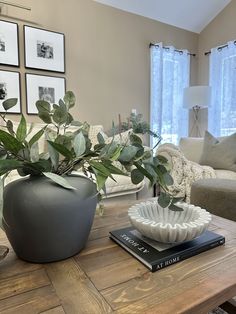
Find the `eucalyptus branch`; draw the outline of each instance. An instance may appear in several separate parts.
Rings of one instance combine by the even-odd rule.
[[[67,92],[64,98],[51,108],[51,104],[41,99],[35,103],[39,113],[39,118],[44,121],[46,127],[37,132],[27,143],[26,138],[28,136],[26,120],[22,117],[16,132],[14,132],[12,122],[6,118],[5,114],[0,113],[0,117],[6,124],[7,131],[0,130],[0,147],[4,156],[5,160],[0,160],[0,170],[3,174],[15,169],[20,169],[19,173],[23,176],[27,174],[36,175],[41,175],[42,173],[61,186],[68,188],[68,184],[57,176],[64,176],[71,173],[74,170],[79,170],[92,180],[96,182],[99,189],[103,188],[107,178],[114,174],[123,175],[130,174],[132,183],[137,184],[146,177],[153,183],[159,184],[162,191],[167,195],[166,199],[172,202],[173,198],[168,188],[172,181],[164,164],[158,169],[158,161],[146,152],[139,137],[134,135],[124,138],[120,135],[120,140],[115,141],[113,137],[110,143],[106,143],[102,137],[98,136],[99,143],[93,147],[89,135],[89,126],[86,122],[82,123],[78,122],[72,124],[73,119],[68,110],[75,105],[75,95],[71,92]],[[37,143],[45,130],[50,124],[56,132],[52,137],[46,130],[46,137],[50,144],[48,147],[48,153],[40,154]],[[131,116],[132,120],[128,121],[129,126],[134,127],[142,133],[146,132],[156,137],[154,133],[148,129],[148,124],[142,121],[140,115],[136,116]],[[17,103],[17,99],[11,99],[3,102],[3,106],[6,111],[11,108]],[[77,131],[65,132],[73,125],[77,125]],[[119,169],[115,162],[117,162],[125,169],[127,173]],[[148,163],[150,167],[144,167]],[[165,202],[165,195],[163,197]]]

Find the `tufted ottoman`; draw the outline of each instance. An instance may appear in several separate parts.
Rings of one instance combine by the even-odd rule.
[[[236,221],[236,180],[221,179],[216,178],[212,179],[202,179],[194,182],[191,188],[191,193],[190,200],[191,204],[197,205],[208,210],[210,213],[229,219]]]

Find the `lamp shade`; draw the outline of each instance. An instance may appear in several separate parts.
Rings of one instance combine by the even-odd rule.
[[[203,108],[210,106],[211,94],[211,87],[209,86],[193,86],[185,88],[184,87],[183,103],[183,107],[186,108],[190,109],[196,106]]]

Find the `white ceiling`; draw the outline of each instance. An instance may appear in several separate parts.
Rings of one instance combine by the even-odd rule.
[[[95,1],[126,11],[140,15],[187,30],[199,33],[207,26],[214,17],[216,17],[231,0],[95,0]]]

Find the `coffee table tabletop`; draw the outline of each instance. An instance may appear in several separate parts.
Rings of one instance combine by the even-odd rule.
[[[236,223],[219,217],[214,216],[210,229],[226,237],[226,244],[165,268],[159,271],[152,273],[138,261],[108,238],[109,231],[130,225],[127,218],[127,210],[131,202],[120,202],[106,205],[104,215],[95,219],[86,248],[79,254],[66,260],[54,263],[43,264],[34,264],[25,262],[17,258],[11,247],[9,253],[0,263],[0,313],[20,313],[24,314],[41,313],[49,314],[74,313],[129,313],[190,313],[205,314],[210,310],[236,295]],[[3,232],[0,230],[0,244],[10,246]]]

